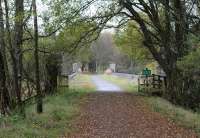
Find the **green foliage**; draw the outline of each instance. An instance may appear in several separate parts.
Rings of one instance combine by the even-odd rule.
[[[12,115],[14,116],[0,118],[0,137],[3,138],[34,138],[38,137],[46,138],[44,137],[53,138],[63,136],[69,133],[74,130],[70,127],[69,128],[70,123],[73,119],[75,117],[79,114],[79,106],[80,98],[84,96],[86,93],[85,91],[71,90],[64,89],[60,89],[58,94],[56,95],[50,96],[46,98],[45,99],[44,109],[45,109],[44,113],[39,115],[35,113],[35,105],[28,106],[26,109],[26,119],[22,119],[21,117],[17,115]]]
[[[54,51],[58,51],[70,54],[71,58],[72,58],[76,61],[73,62],[80,62],[84,63],[89,61],[91,57],[91,54],[90,45],[92,41],[97,35],[96,33],[92,32],[92,34],[89,33],[91,29],[95,27],[95,23],[91,23],[81,22],[77,21],[74,25],[70,26],[66,26],[59,34],[56,39]]]
[[[184,106],[189,107],[195,110],[199,110],[200,106],[200,101],[199,103],[200,95],[200,54],[199,41],[195,41],[197,40],[196,38],[190,40],[190,44],[194,45],[193,46],[193,50],[186,56],[181,59],[177,64],[181,72],[182,76],[182,78],[179,78],[180,82],[181,82],[179,88],[182,88],[179,90],[181,94],[178,99],[179,103]]]
[[[74,55],[76,58],[76,60],[82,63],[87,63],[91,60],[92,54],[90,49],[87,45],[86,47],[78,49],[77,50],[74,54]]]
[[[74,50],[76,48],[78,48],[82,46],[86,47],[87,46],[90,44],[90,40],[91,40],[95,37],[95,33],[91,35],[86,38],[85,36],[87,36],[87,32],[94,27],[95,27],[95,23],[77,22],[74,25],[70,26],[66,26],[59,34],[56,40],[56,48],[61,50],[63,51],[70,52]]]
[[[54,36],[47,38],[40,38],[39,41],[39,47],[41,51],[42,49],[44,53],[44,51],[47,52],[55,52],[55,53],[59,51],[57,50],[61,50],[57,48],[56,43],[56,37]]]
[[[178,62],[178,66],[184,71],[184,74],[189,76],[190,75],[200,75],[197,73],[200,73],[200,48],[198,48],[198,49],[192,52],[188,55],[186,56]]]
[[[137,61],[143,61],[149,58],[150,57],[150,53],[148,51],[143,45],[143,39],[144,39],[136,24],[133,22],[129,22],[127,26],[117,33],[115,37],[115,41],[120,50],[124,53],[129,56],[129,58],[134,60]]]
[[[81,0],[74,1],[68,0],[69,1],[63,0],[54,0],[56,1],[48,0],[42,0],[44,5],[45,5],[48,7],[48,11],[47,9],[43,14],[42,12],[43,24],[43,25],[45,33],[49,33],[64,25],[68,24],[73,24],[73,22],[77,20],[80,16],[80,11],[78,10],[81,6]]]

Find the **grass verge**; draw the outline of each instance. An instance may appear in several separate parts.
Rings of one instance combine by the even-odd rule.
[[[79,115],[80,107],[81,102],[85,101],[80,99],[87,93],[83,90],[74,90],[60,89],[57,95],[52,96],[48,96],[44,101],[45,101],[44,106],[44,113],[39,115],[40,114],[35,113],[35,105],[31,105],[27,107],[26,108],[26,118],[24,119],[17,115],[12,115],[14,116],[8,117],[0,118],[0,138],[55,138],[63,135],[68,134],[74,131],[76,131],[71,128],[70,124],[73,119],[78,115]]]
[[[154,112],[158,112],[174,121],[175,122],[179,125],[184,127],[187,128],[194,130],[199,136],[200,138],[200,115],[199,113],[195,113],[192,111],[184,109],[181,107],[176,106],[172,104],[166,100],[158,97],[145,97],[144,99]]]
[[[83,89],[86,91],[91,92],[91,91],[95,91],[96,87],[95,86],[92,82],[91,75],[85,74],[77,74],[77,76],[71,80],[70,79],[69,86],[70,84],[70,89],[78,90]]]
[[[124,91],[129,92],[137,92],[138,88],[137,89],[137,84],[134,83],[134,82],[127,79],[116,76],[110,75],[102,75],[101,77],[105,80],[109,81],[117,85],[123,89]]]

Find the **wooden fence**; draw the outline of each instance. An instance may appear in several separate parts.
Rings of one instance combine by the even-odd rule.
[[[61,87],[69,87],[69,80],[74,78],[77,74],[78,73],[74,73],[70,75],[60,75],[58,78],[58,86]]]
[[[156,75],[157,74],[153,74],[149,76],[145,76],[143,75],[138,78],[138,91],[141,92],[146,92],[157,93],[161,93],[165,91],[167,85],[166,82],[166,76]]]
[[[61,87],[67,87],[68,89],[69,85],[69,76],[67,75],[60,75],[58,78],[58,86]]]
[[[68,88],[69,86],[69,80],[74,78],[77,74],[78,73],[74,73],[70,75],[62,75],[58,76],[57,81],[58,86],[60,87],[64,87]],[[26,104],[31,103],[35,103],[35,100],[37,96],[36,93],[33,94],[29,96],[24,96],[24,98],[22,100],[23,103]]]

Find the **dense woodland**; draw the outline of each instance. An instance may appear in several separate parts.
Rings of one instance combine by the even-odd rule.
[[[88,62],[91,57],[103,65],[103,62],[111,59],[102,60],[103,54],[111,54],[97,49],[98,42],[109,37],[105,35],[101,35],[102,30],[110,29],[114,30],[112,34],[113,40],[103,45],[115,45],[117,52],[114,53],[120,53],[121,59],[127,58],[132,67],[145,62],[155,60],[162,68],[166,74],[167,78],[167,90],[163,96],[172,102],[198,111],[200,107],[200,66],[199,62],[200,58],[200,0],[194,0],[111,0],[107,1],[101,0],[54,0],[0,0],[0,110],[2,115],[9,115],[14,111],[24,115],[24,107],[26,100],[32,97],[36,99],[38,113],[43,113],[43,96],[54,93],[56,89],[57,77],[59,74],[60,57],[63,52],[68,55],[75,58],[79,57],[79,61],[84,62]],[[92,53],[96,52],[100,54],[93,58]],[[106,52],[114,52],[108,50]],[[38,10],[39,8],[44,10]]]

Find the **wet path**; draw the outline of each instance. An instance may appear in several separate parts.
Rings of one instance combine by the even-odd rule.
[[[92,75],[92,80],[95,85],[96,85],[97,89],[97,91],[106,92],[122,92],[123,90],[118,86],[107,81],[102,79],[100,76],[96,75],[94,75],[93,77]]]

